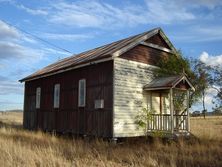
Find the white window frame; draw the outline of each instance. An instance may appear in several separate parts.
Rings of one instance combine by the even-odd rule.
[[[81,79],[79,80],[78,95],[78,106],[81,107],[85,107],[86,95],[86,79]],[[83,86],[83,94],[81,94],[81,86]],[[83,96],[83,102],[81,102],[82,97],[80,96]]]
[[[55,84],[54,87],[54,108],[59,108],[60,102],[60,84]]]
[[[37,87],[36,90],[36,109],[39,109],[40,107],[40,103],[41,105],[40,101],[41,103],[41,87]]]

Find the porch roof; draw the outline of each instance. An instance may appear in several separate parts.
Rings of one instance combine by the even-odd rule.
[[[168,89],[176,87],[182,80],[184,84],[186,82],[190,89],[191,88],[194,92],[195,90],[195,89],[186,76],[187,75],[181,74],[183,75],[177,75],[165,77],[160,77],[156,78],[142,88],[145,90],[153,90]]]

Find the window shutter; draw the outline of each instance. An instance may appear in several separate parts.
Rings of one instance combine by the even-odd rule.
[[[54,108],[59,108],[60,94],[60,84],[56,84],[54,87]]]
[[[37,109],[40,108],[40,102],[41,98],[40,100],[41,96],[41,89],[39,86],[36,90],[36,107]]]

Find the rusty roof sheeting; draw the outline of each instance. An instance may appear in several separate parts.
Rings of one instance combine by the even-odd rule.
[[[64,70],[70,67],[72,67],[93,61],[98,60],[105,58],[112,57],[112,54],[117,51],[130,44],[137,40],[145,35],[147,35],[160,30],[160,28],[156,28],[149,31],[133,36],[127,38],[99,47],[92,49],[88,51],[83,52],[79,54],[71,56],[56,62],[50,65],[49,65],[42,69],[37,71],[34,73],[20,80],[20,82],[27,81],[25,80],[30,80],[43,76],[62,70]]]
[[[177,84],[183,80],[187,82],[187,83],[193,92],[194,90],[195,92],[195,89],[193,85],[192,85],[190,81],[187,77],[186,73],[183,73],[179,75],[170,76],[166,77],[162,77],[156,78],[153,80],[148,84],[143,87],[144,90],[154,90],[167,89],[174,88]]]
[[[173,76],[163,77],[157,78],[153,80],[148,84],[144,86],[144,89],[149,90],[156,89],[169,88],[173,87],[175,83],[181,79],[181,78],[185,76],[183,75],[177,75]]]

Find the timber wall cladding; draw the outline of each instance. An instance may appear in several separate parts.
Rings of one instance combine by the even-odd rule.
[[[138,114],[145,106],[146,109],[148,104],[149,99],[148,92],[143,92],[143,86],[152,80],[153,74],[152,70],[156,67],[142,63],[124,59],[120,58],[116,58],[114,61],[114,119],[114,137],[121,137],[140,136],[144,135],[144,130],[138,127],[135,123],[135,118]]]
[[[108,61],[110,62],[106,62],[93,65],[52,76],[28,82],[26,82],[25,97],[24,123],[24,127],[28,129],[40,129],[50,131],[54,130],[60,132],[71,132],[75,134],[81,134],[94,135],[104,137],[112,137],[112,114],[113,84],[113,61]],[[84,78],[86,79],[86,107],[78,107],[78,81]],[[53,108],[53,97],[54,85],[60,82],[60,106],[57,110]],[[41,100],[40,109],[35,109],[35,93],[37,87],[41,87]],[[104,109],[94,109],[94,102],[98,99],[104,99]]]
[[[168,49],[170,49],[170,48],[165,41],[160,35],[161,34],[159,34],[152,36],[152,37],[145,41],[146,42],[151,43],[164,47]]]
[[[160,59],[168,56],[170,55],[172,55],[166,52],[151,48],[146,46],[140,45],[138,45],[122,55],[119,57],[126,59],[134,61],[143,63],[152,65],[156,65]]]

